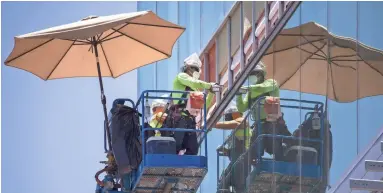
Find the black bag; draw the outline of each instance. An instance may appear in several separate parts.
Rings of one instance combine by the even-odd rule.
[[[304,121],[301,125],[301,127],[294,131],[293,136],[298,137],[313,139],[320,139],[321,137],[321,131],[319,130],[313,130],[312,127],[312,115],[310,115],[307,120]],[[330,129],[332,125],[328,122],[326,118],[324,118],[325,127],[326,126],[328,126],[329,130],[328,130],[329,150],[329,167],[331,167],[332,161],[333,148],[332,139],[332,133]],[[321,149],[321,144],[318,142],[301,141],[301,145],[315,148],[319,153]],[[294,141],[296,142],[290,145],[299,145],[298,141]],[[323,116],[321,115],[323,114],[319,113],[319,117]]]
[[[119,173],[122,175],[130,172],[138,168],[142,160],[142,146],[141,142],[139,118],[141,115],[134,109],[130,107],[122,105],[118,105],[115,109],[112,109],[111,131],[112,137],[112,147],[114,155],[118,168]]]

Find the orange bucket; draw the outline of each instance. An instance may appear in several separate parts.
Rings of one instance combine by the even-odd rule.
[[[266,97],[264,105],[264,110],[267,116],[267,119],[270,121],[274,121],[281,117],[281,112],[280,101],[279,97],[272,97],[268,96],[270,97]]]
[[[190,108],[195,109],[202,109],[204,106],[204,94],[201,92],[191,92],[189,96],[189,100],[188,101],[190,104]]]

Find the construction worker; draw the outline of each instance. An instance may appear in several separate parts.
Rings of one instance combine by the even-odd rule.
[[[184,60],[184,65],[181,70],[181,71],[176,77],[173,82],[173,90],[184,91],[203,91],[204,89],[211,90],[216,83],[210,83],[199,80],[201,69],[202,64],[197,54],[195,53],[190,56]],[[173,103],[169,109],[169,115],[165,122],[167,128],[179,128],[196,129],[196,125],[195,116],[191,115],[185,108],[186,108],[187,101],[178,100],[174,100]],[[186,150],[184,154],[189,155],[198,155],[198,147],[197,136],[195,132],[171,132],[170,135],[174,137],[176,141],[177,145],[177,153],[182,150]],[[177,98],[186,98],[188,94],[176,93],[172,93],[172,97]],[[209,107],[213,98],[213,93],[209,91],[206,102]]]
[[[244,112],[250,108],[252,115],[255,121],[257,118],[256,111],[258,110],[257,106],[253,106],[258,99],[265,96],[279,97],[279,87],[276,80],[272,79],[266,79],[266,71],[265,66],[261,61],[250,74],[249,77],[249,87],[247,88],[247,92],[244,98],[242,96],[240,92],[236,99],[237,107],[240,112]],[[284,135],[291,136],[291,134],[288,130],[282,116],[275,122],[270,122],[266,120],[266,114],[263,108],[260,109],[261,134],[267,134]],[[262,140],[263,142],[263,149],[261,149],[260,155],[263,156],[265,150],[268,154],[273,154],[276,160],[281,160],[283,157],[282,138],[273,138],[267,137]],[[258,148],[252,145],[250,151],[252,160],[255,160],[256,153]],[[257,137],[257,129],[258,128],[254,127],[253,135],[250,141],[253,142]],[[263,101],[261,104],[265,103]]]
[[[228,186],[233,186],[235,192],[241,193],[245,191],[246,179],[248,171],[248,158],[247,154],[244,154],[244,158],[240,160],[237,159],[248,149],[250,142],[250,138],[252,133],[246,120],[242,116],[244,115],[240,112],[239,112],[236,106],[234,104],[225,110],[224,117],[225,117],[223,122],[218,122],[214,127],[218,129],[229,130],[236,130],[231,133],[230,138],[228,143],[229,147],[228,149],[222,148],[222,152],[228,156],[231,162],[225,170],[221,178],[221,187],[218,187],[222,190],[228,190]]]
[[[165,109],[166,103],[164,100],[160,99],[157,99],[153,101],[151,106],[152,116],[149,122],[149,126],[152,128],[162,128],[163,124],[164,120],[165,121],[167,114],[165,113]],[[159,130],[155,130],[155,131],[148,135],[155,136],[161,136],[161,132]],[[161,96],[164,97],[166,96]]]

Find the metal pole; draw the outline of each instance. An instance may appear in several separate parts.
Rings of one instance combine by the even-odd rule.
[[[243,71],[245,63],[244,54],[244,47],[243,43],[244,45],[243,39],[244,31],[243,27],[244,29],[244,18],[243,20],[244,14],[243,7],[243,3],[241,0],[240,5],[240,67],[241,71]]]
[[[231,17],[229,17],[228,20],[227,28],[228,34],[227,36],[228,40],[228,71],[228,90],[230,90],[233,84],[233,71],[231,69],[232,58],[231,53]],[[208,128],[210,128],[209,126]]]
[[[204,58],[204,78],[205,82],[210,82],[210,75],[209,60],[208,53],[205,53],[203,54]]]
[[[251,36],[253,37],[253,41],[252,48],[253,54],[255,54],[257,47],[257,45],[258,41],[256,36],[255,33],[257,27],[256,22],[257,18],[256,17],[256,3],[254,0],[252,3],[252,32]]]
[[[278,11],[279,19],[282,18],[284,11],[284,3],[285,2],[281,1],[276,2],[279,3],[279,7]]]
[[[101,102],[103,106],[103,109],[106,127],[105,126],[108,141],[109,149],[107,150],[111,151],[112,149],[111,140],[111,136],[109,126],[108,118],[107,113],[106,102],[106,98],[104,94],[104,90],[103,85],[101,72],[99,60],[98,54],[97,45],[98,44],[95,37],[92,37],[92,41],[95,52],[95,56],[96,58],[98,75],[100,88],[101,94]]]
[[[218,84],[220,82],[219,69],[219,44],[218,37],[216,37],[215,40],[215,48],[216,46],[215,51],[215,79]],[[219,105],[221,98],[221,92],[218,92],[216,95],[216,105]]]
[[[265,8],[264,12],[265,24],[265,37],[266,39],[269,34],[270,28],[269,15],[270,11],[269,13],[269,6],[270,8],[268,1],[265,1]]]

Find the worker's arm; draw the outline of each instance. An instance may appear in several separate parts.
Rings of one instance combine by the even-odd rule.
[[[206,99],[206,104],[207,110],[213,105],[212,100],[213,102],[214,93],[210,92],[209,91]]]
[[[255,98],[265,93],[271,92],[275,89],[278,88],[278,85],[276,81],[272,79],[267,79],[269,80],[266,80],[262,83],[248,86],[249,91],[247,93],[243,99],[242,96],[237,96],[236,103],[237,103],[237,107],[240,112],[244,112],[246,111],[248,107],[248,103],[250,99],[249,96],[249,92],[251,92],[251,98]]]
[[[235,120],[219,122],[215,125],[215,128],[220,129],[227,130],[231,130],[236,129],[239,125],[244,124],[241,122],[245,119],[242,117],[236,119]],[[238,129],[243,129],[243,126],[242,126]]]
[[[230,120],[232,121],[225,121],[216,123],[215,128],[225,130],[232,130],[236,128],[236,127],[240,125],[240,123],[234,120]]]
[[[251,85],[248,87],[250,92],[251,92],[251,98],[255,98],[265,93],[271,92],[279,87],[276,81],[272,79],[267,79],[269,80],[266,80],[262,83],[254,85]]]
[[[210,89],[211,85],[211,84],[204,81],[198,80],[193,78],[187,74],[185,73],[179,73],[177,76],[178,81],[182,84],[191,88],[196,89]]]
[[[242,113],[246,111],[248,107],[248,103],[249,99],[248,101],[249,96],[247,92],[244,98],[242,98],[242,95],[238,95],[236,99],[236,103],[238,111]]]

